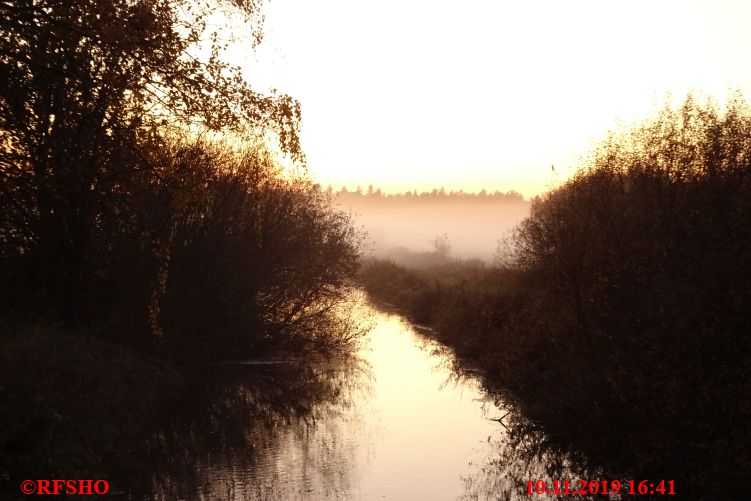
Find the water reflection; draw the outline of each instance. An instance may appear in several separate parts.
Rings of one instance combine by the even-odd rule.
[[[598,490],[602,480],[619,480],[625,485],[625,481],[616,476],[609,475],[595,465],[589,464],[586,458],[554,441],[534,424],[526,421],[522,415],[512,411],[504,421],[503,429],[488,442],[492,451],[473,473],[464,477],[465,491],[461,499],[470,500],[575,499],[579,500],[594,499],[606,499],[619,500],[625,498],[620,495],[581,495],[577,494],[563,495],[564,481],[568,481],[572,492],[582,488],[577,479],[598,480]],[[550,494],[540,495],[534,490],[538,480],[544,481]],[[529,480],[534,494],[530,496],[527,490]],[[558,480],[559,491],[555,491],[555,480]]]
[[[245,500],[306,499],[529,499],[524,490],[527,479],[570,478],[571,462],[560,461],[543,446],[545,435],[531,433],[513,411],[498,421],[509,409],[503,397],[484,391],[478,373],[466,364],[455,361],[450,351],[422,336],[398,316],[378,312],[361,303],[362,313],[372,318],[373,328],[364,347],[355,356],[221,366],[207,370],[188,398],[150,442],[143,464],[129,475],[127,495],[130,499],[198,500],[209,499]]]
[[[361,420],[354,402],[366,399],[370,390],[371,370],[363,359],[352,357],[333,360],[312,360],[263,365],[222,366],[209,370],[162,431],[155,436],[149,448],[148,468],[152,473],[139,490],[149,499],[280,499],[319,498],[344,499],[352,488],[352,478],[356,473],[357,445],[362,434]]]

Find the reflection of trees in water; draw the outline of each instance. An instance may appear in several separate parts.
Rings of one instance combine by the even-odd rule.
[[[284,499],[306,497],[346,498],[352,487],[350,480],[356,467],[356,454],[361,432],[352,402],[370,393],[371,373],[366,361],[353,357],[251,366],[225,366],[208,370],[169,422],[149,443],[150,453],[145,467],[151,474],[150,485],[143,488],[157,499]]]
[[[527,482],[540,480],[544,480],[550,490],[554,488],[553,480],[568,481],[572,490],[580,488],[577,479],[606,480],[620,479],[604,472],[602,468],[592,464],[585,456],[566,446],[565,442],[549,435],[537,424],[528,420],[515,403],[513,396],[502,388],[495,387],[482,370],[468,361],[457,357],[453,349],[417,332],[417,346],[432,357],[435,362],[434,370],[447,374],[442,387],[476,386],[484,395],[482,406],[485,418],[499,422],[497,435],[488,438],[488,454],[480,464],[473,464],[472,473],[462,478],[465,489],[462,500],[528,500],[532,498],[527,493]],[[570,495],[571,499],[621,499],[617,496],[596,496]],[[547,499],[565,499],[563,495],[537,496]],[[645,499],[649,496],[640,496]]]
[[[538,480],[544,480],[551,491],[554,487],[553,481],[559,480],[562,488],[562,482],[568,479],[572,491],[579,488],[578,479],[587,480],[611,480],[620,478],[610,476],[599,468],[588,464],[586,458],[566,448],[546,434],[536,425],[526,420],[513,409],[501,426],[498,435],[489,439],[491,452],[472,474],[463,478],[465,486],[464,500],[528,500],[533,497],[544,499],[622,499],[618,496],[548,495],[527,495],[527,482],[531,480],[533,484]]]
[[[483,371],[455,356],[451,350],[442,345],[438,345],[430,351],[438,360],[441,367],[450,368],[449,375],[444,385],[467,385],[471,380],[484,393],[483,412],[489,420],[499,421],[497,434],[488,438],[488,454],[480,464],[473,464],[473,473],[462,478],[465,489],[462,500],[528,500],[532,497],[527,494],[527,482],[540,480],[544,480],[551,491],[554,487],[553,480],[559,480],[561,487],[564,480],[568,480],[572,490],[580,488],[576,480],[611,480],[620,478],[608,474],[600,467],[591,463],[588,458],[547,433],[537,424],[525,418],[523,412],[515,402],[514,396],[502,388],[495,387],[485,376]],[[596,496],[570,495],[571,499],[583,500],[590,499],[622,499],[617,496]],[[540,499],[566,499],[566,496],[544,495]]]
[[[485,394],[488,401],[496,400],[496,404],[500,405],[502,402],[496,398],[498,391],[489,391],[483,377],[484,371],[477,366],[466,360],[458,358],[452,348],[428,336],[421,331],[427,329],[422,326],[411,324],[411,328],[415,335],[415,346],[428,355],[434,361],[433,372],[444,373],[445,378],[439,389],[449,388],[472,387]]]

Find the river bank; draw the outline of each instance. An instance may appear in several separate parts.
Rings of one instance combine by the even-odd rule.
[[[239,363],[218,365],[204,370],[191,389],[190,397],[180,401],[159,429],[149,455],[142,457],[142,468],[130,471],[128,496],[142,498],[199,500],[204,499],[252,500],[289,499],[307,500],[394,499],[456,499],[466,494],[466,478],[475,477],[495,451],[494,442],[502,439],[503,426],[492,419],[501,415],[474,377],[465,377],[456,372],[452,353],[440,344],[420,334],[400,316],[376,310],[362,300],[353,309],[355,314],[369,319],[371,328],[356,352],[292,358],[270,363]],[[523,484],[514,480],[503,484],[516,500],[523,492]]]
[[[186,387],[186,376],[166,360],[140,353],[124,346],[102,340],[89,332],[65,333],[53,326],[28,326],[4,329],[0,354],[0,474],[3,497],[18,494],[18,485],[23,479],[78,478],[109,479],[116,468],[131,461],[141,453],[141,447],[150,430]]]
[[[541,440],[531,439],[533,459],[562,453],[579,457],[584,467],[599,472],[597,478],[638,478],[653,481],[674,480],[681,493],[695,499],[715,499],[719,492],[726,500],[740,497],[732,485],[748,472],[747,427],[735,419],[722,426],[717,422],[748,412],[739,391],[743,383],[737,381],[721,385],[709,360],[686,359],[679,365],[628,368],[615,363],[612,353],[603,353],[601,371],[593,368],[595,362],[574,336],[566,335],[563,325],[552,322],[550,310],[556,303],[546,303],[543,292],[535,288],[534,282],[518,271],[458,262],[421,270],[404,268],[387,261],[372,261],[363,267],[360,280],[371,298],[423,326],[421,332],[451,347],[458,356],[479,367],[487,389],[503,388],[523,419],[515,429],[520,444],[528,437],[544,436]],[[717,400],[722,393],[737,395],[722,407]],[[615,345],[601,338],[597,347],[606,351]],[[676,350],[686,351],[688,346],[675,346]],[[644,380],[650,371],[657,376]]]

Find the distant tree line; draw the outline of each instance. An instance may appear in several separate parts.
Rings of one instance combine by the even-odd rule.
[[[446,190],[442,188],[419,192],[414,190],[396,193],[385,193],[379,188],[375,188],[371,185],[365,190],[358,186],[354,191],[349,191],[345,185],[337,191],[330,184],[326,190],[329,195],[340,201],[359,201],[368,202],[389,201],[393,202],[402,201],[427,201],[431,200],[454,201],[497,201],[520,202],[524,201],[523,195],[513,190],[505,192],[497,191],[489,192],[484,189],[478,192],[466,192],[462,190]]]
[[[665,108],[657,118],[608,139],[595,150],[584,167],[561,186],[532,200],[530,214],[500,248],[501,266],[486,269],[458,262],[423,270],[409,270],[387,262],[372,262],[362,270],[363,283],[373,297],[394,304],[418,321],[436,326],[440,337],[464,355],[479,362],[497,383],[512,390],[526,415],[553,438],[537,451],[538,455],[567,446],[584,453],[614,473],[653,479],[675,479],[683,494],[694,499],[739,498],[735,487],[751,474],[751,336],[751,122],[751,109],[741,97],[735,96],[721,110],[715,103],[701,104],[690,96],[679,109]]]

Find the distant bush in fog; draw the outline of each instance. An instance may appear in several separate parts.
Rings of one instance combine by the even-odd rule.
[[[437,189],[420,193],[412,192],[385,194],[379,190],[352,191],[329,189],[329,193],[335,205],[353,213],[356,223],[362,225],[369,235],[375,257],[392,257],[394,249],[404,248],[412,252],[425,253],[433,250],[432,240],[438,235],[447,234],[455,257],[481,259],[489,263],[492,259],[496,241],[512,228],[528,214],[528,204],[519,193],[513,191],[488,193],[483,190],[477,193]]]

